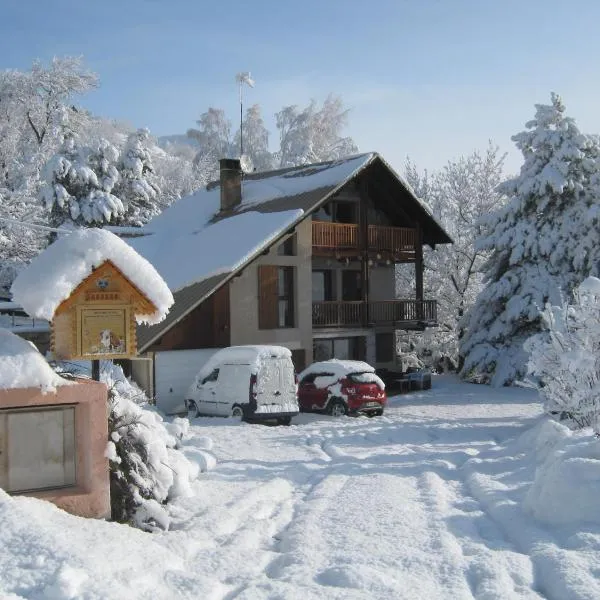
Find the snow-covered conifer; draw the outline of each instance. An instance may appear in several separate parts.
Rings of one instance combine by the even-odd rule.
[[[50,221],[53,226],[59,226],[68,223],[84,226],[113,222],[124,213],[123,202],[111,193],[120,176],[115,165],[118,157],[118,150],[103,139],[94,148],[78,146],[73,137],[68,136],[65,140],[60,152],[54,155],[45,166],[43,173],[46,182],[41,189],[40,195],[51,215]]]
[[[120,156],[119,163],[119,169],[120,179],[115,189],[115,193],[123,203],[126,211],[124,220],[127,224],[140,226],[147,222],[154,216],[160,212],[161,208],[157,202],[160,191],[156,182],[155,172],[150,149],[150,132],[146,129],[139,129],[129,135]]]
[[[184,455],[177,449],[180,438],[186,433],[189,426],[187,419],[175,419],[173,423],[167,425],[158,413],[149,406],[145,394],[133,383],[124,376],[121,367],[103,361],[100,379],[108,386],[110,407],[109,420],[109,437],[107,455],[110,461],[111,501],[112,518],[117,521],[127,523],[149,531],[169,528],[170,519],[165,504],[176,497],[191,495],[191,483],[199,473],[199,465],[190,463]]]
[[[466,333],[460,348],[466,360],[461,374],[497,385],[508,384],[524,376],[527,358],[523,343],[542,328],[541,311],[546,303],[559,304],[562,291],[566,294],[589,274],[592,266],[585,254],[583,239],[598,239],[596,224],[581,219],[595,213],[591,209],[596,201],[594,182],[598,168],[598,148],[594,139],[581,133],[573,120],[564,114],[565,108],[560,98],[553,94],[551,105],[536,105],[536,118],[526,124],[526,130],[512,137],[525,159],[518,176],[502,184],[499,189],[508,197],[508,202],[488,218],[484,225],[487,232],[479,241],[478,249],[491,255],[484,268],[485,278],[484,287],[465,321]]]

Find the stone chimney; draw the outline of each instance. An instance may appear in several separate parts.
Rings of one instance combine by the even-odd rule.
[[[241,195],[242,173],[241,164],[239,159],[229,159],[225,158],[219,160],[220,172],[220,205],[222,211],[231,210],[241,203]]]

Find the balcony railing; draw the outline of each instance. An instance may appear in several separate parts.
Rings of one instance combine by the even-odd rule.
[[[355,224],[334,223],[317,221],[312,222],[313,251],[318,255],[319,251],[329,253],[339,251],[359,250],[359,227]],[[416,243],[416,230],[408,228],[392,227],[388,226],[368,225],[368,250],[378,252],[388,252],[395,254],[414,251]]]
[[[413,323],[432,325],[437,324],[437,302],[433,300],[393,300],[389,301],[375,301],[367,303],[360,301],[333,301],[313,303],[313,327],[332,327],[361,326],[365,324],[374,325]]]

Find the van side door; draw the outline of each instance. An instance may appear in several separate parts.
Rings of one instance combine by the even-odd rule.
[[[198,409],[200,413],[208,415],[218,415],[217,406],[216,389],[220,371],[220,369],[216,368],[200,382],[199,390],[199,396]]]
[[[250,366],[245,364],[223,364],[218,379],[216,394],[216,410],[218,415],[223,416],[231,416],[232,409],[234,405],[238,405],[242,406],[247,405],[249,401],[250,379]]]

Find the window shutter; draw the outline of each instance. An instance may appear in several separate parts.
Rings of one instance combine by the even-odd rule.
[[[259,305],[259,329],[273,329],[278,327],[278,266],[264,265],[258,267]]]

